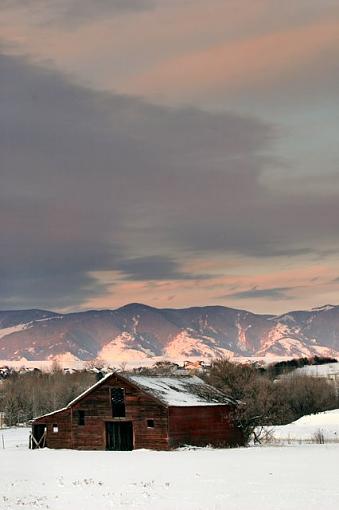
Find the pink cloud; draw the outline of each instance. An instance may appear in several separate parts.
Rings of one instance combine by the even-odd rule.
[[[158,307],[166,307],[170,306],[181,307],[208,305],[222,305],[247,309],[261,313],[285,313],[288,309],[309,308],[329,302],[337,302],[337,285],[333,284],[333,280],[337,275],[337,260],[328,261],[328,264],[301,261],[297,262],[291,267],[277,270],[277,262],[268,261],[264,264],[252,259],[239,259],[237,270],[233,261],[209,260],[205,262],[197,259],[192,261],[192,268],[199,269],[204,268],[220,274],[207,280],[137,282],[123,281],[117,273],[103,274],[103,280],[114,282],[109,293],[105,296],[96,298],[85,304],[83,308],[101,308],[118,307],[129,302],[142,302]],[[279,298],[279,293],[276,299],[266,297],[264,292],[262,297],[244,299],[236,298],[235,294],[245,292],[253,289],[268,291],[272,289],[285,289],[289,299]],[[227,269],[231,270],[232,274],[220,275]],[[313,280],[316,275],[318,280]],[[100,273],[95,276],[100,277]]]
[[[164,98],[189,99],[200,93],[212,93],[221,89],[224,93],[228,90],[233,92],[242,88],[246,89],[259,86],[265,88],[270,87],[276,82],[289,81],[295,74],[307,72],[308,67],[327,59],[327,53],[335,48],[339,50],[339,21],[329,21],[324,23],[278,32],[238,41],[230,41],[196,52],[190,52],[162,62],[153,68],[139,76],[135,76],[132,81],[126,83],[127,90],[132,93],[137,91],[149,96],[154,94]]]

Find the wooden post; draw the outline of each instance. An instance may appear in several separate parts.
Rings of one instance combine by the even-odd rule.
[[[42,448],[45,448],[46,444],[47,430],[47,428],[45,428],[45,430],[43,434]]]

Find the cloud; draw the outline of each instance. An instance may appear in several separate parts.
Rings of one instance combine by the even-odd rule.
[[[173,109],[154,106],[137,99],[112,94],[98,93],[72,83],[63,76],[32,64],[20,58],[1,55],[0,60],[0,97],[2,132],[0,147],[2,158],[2,171],[0,228],[2,232],[0,306],[46,305],[59,307],[73,302],[74,306],[81,305],[90,297],[106,291],[103,284],[89,275],[106,271],[118,271],[127,279],[176,279],[205,278],[198,274],[192,275],[180,269],[183,259],[176,261],[176,246],[181,244],[180,239],[172,245],[170,231],[179,216],[189,216],[203,196],[207,199],[215,189],[210,177],[227,181],[227,167],[235,166],[229,170],[230,183],[245,179],[247,172],[257,172],[258,147],[266,148],[272,135],[270,126],[255,119],[229,114],[212,114],[193,109]],[[247,159],[248,167],[243,176],[236,174],[237,160]]]
[[[337,96],[336,84],[338,76],[336,62],[336,56],[339,46],[339,26],[338,15],[294,26],[288,26],[283,30],[267,30],[255,35],[245,36],[229,40],[225,38],[204,48],[182,51],[163,59],[125,83],[126,89],[132,93],[141,93],[148,97],[158,96],[164,100],[182,102],[195,100],[209,104],[224,103],[230,97],[241,99],[256,96],[262,97],[267,94],[281,101],[280,95],[292,94],[291,102],[299,98],[313,100],[326,89],[327,93]]]
[[[1,270],[0,275],[1,282],[0,305],[0,309],[17,308],[35,308],[38,306],[48,309],[69,309],[73,310],[80,305],[86,300],[104,296],[107,292],[107,288],[105,284],[99,282],[88,274],[76,269],[67,273],[63,268],[59,273],[53,274],[51,270],[42,275],[27,271],[22,272],[17,275],[6,275]]]
[[[198,275],[182,272],[178,263],[169,257],[165,256],[155,256],[139,257],[129,259],[127,258],[118,262],[117,267],[125,276],[125,279],[135,281],[160,280],[178,280],[207,279],[211,276],[200,274]]]
[[[299,193],[289,193],[288,180],[284,189],[268,189],[263,175],[272,167],[276,168],[281,164],[271,154],[279,132],[279,127],[254,117],[229,112],[214,113],[192,108],[160,107],[132,97],[93,91],[74,83],[66,76],[35,65],[23,58],[1,55],[0,60],[1,160],[0,217],[1,242],[0,261],[0,307],[48,306],[60,308],[82,306],[95,297],[108,297],[113,290],[99,275],[109,272],[131,289],[131,283],[178,281],[174,291],[180,293],[180,285],[197,285],[207,279],[209,271],[194,269],[194,261],[214,257],[227,259],[248,256],[258,260],[274,257],[298,257],[302,260],[336,247],[339,202],[336,194],[320,194],[310,185],[305,193],[299,180]],[[275,297],[284,299],[285,288],[277,287]],[[256,295],[264,290],[259,287],[251,290]]]
[[[29,19],[41,23],[59,24],[65,26],[71,26],[78,25],[84,22],[109,15],[118,14],[131,11],[140,11],[152,8],[154,4],[153,0],[51,0],[3,0],[1,4],[1,9],[19,9],[25,11]]]
[[[295,288],[291,287],[280,287],[272,288],[258,289],[257,287],[253,287],[253,288],[245,291],[237,292],[226,295],[224,298],[230,298],[238,300],[258,299],[281,300],[289,300],[293,298],[287,293]]]

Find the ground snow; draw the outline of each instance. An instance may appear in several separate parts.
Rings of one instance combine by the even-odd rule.
[[[300,375],[307,375],[315,377],[326,377],[330,378],[335,377],[339,377],[339,362],[335,363],[328,363],[320,365],[307,365],[303,367],[298,368],[292,373]]]
[[[283,426],[265,427],[265,430],[269,432],[269,437],[274,441],[282,443],[291,443],[300,441],[309,443],[317,441],[316,437],[320,432],[326,442],[339,442],[339,409],[336,410],[305,416],[294,422]]]
[[[333,510],[339,507],[338,463],[339,445],[311,445],[284,447],[244,448],[226,450],[200,449],[183,450],[172,452],[154,452],[143,450],[128,452],[85,452],[61,450],[27,450],[28,429],[12,429],[1,431],[5,438],[5,450],[0,449],[0,510],[28,509],[71,510],[77,508],[84,510],[134,509],[175,510],[318,510],[322,508]]]

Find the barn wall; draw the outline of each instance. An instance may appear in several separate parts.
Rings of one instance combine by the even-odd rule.
[[[222,446],[242,444],[242,435],[232,422],[232,408],[225,406],[167,407],[145,394],[127,381],[121,380],[118,376],[113,375],[68,409],[38,419],[33,422],[47,424],[47,446],[51,448],[72,448],[82,450],[104,450],[106,446],[106,421],[132,421],[134,436],[134,448],[144,448],[164,450],[187,444],[200,446],[210,444],[216,446]],[[125,396],[126,418],[113,418],[111,407],[110,392],[111,387],[125,388]],[[85,411],[85,425],[78,425],[78,410]],[[146,425],[148,419],[154,420],[154,428],[150,428]],[[58,425],[58,433],[52,432],[53,424]]]
[[[62,412],[57,413],[50,417],[39,420],[40,423],[49,423],[47,439],[47,444],[52,448],[71,448],[83,450],[102,450],[106,448],[106,421],[133,421],[134,448],[145,448],[163,450],[168,448],[168,411],[166,407],[158,403],[152,398],[144,394],[128,383],[113,376],[104,383],[96,388],[78,402],[73,405],[67,416]],[[115,386],[125,389],[125,397],[126,417],[113,419],[112,414],[110,396],[110,388]],[[78,410],[85,411],[85,425],[78,425]],[[58,424],[60,431],[56,434],[51,432],[53,423]],[[147,419],[154,420],[154,428],[147,428]]]
[[[66,448],[72,448],[71,423],[71,414],[70,410],[64,410],[41,418],[34,421],[34,423],[38,424],[42,424],[46,425],[47,429],[47,433],[46,446],[53,449]],[[58,425],[58,433],[53,432],[53,426],[54,424]]]
[[[232,408],[225,406],[202,406],[200,407],[173,407],[169,408],[169,443],[172,448],[187,444],[198,446],[210,445],[217,446],[229,446],[242,444],[243,440],[241,432],[233,423],[231,418]]]

